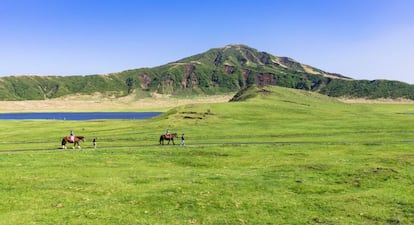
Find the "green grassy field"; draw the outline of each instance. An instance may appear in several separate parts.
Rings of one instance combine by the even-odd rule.
[[[346,104],[318,94],[269,86],[266,91],[250,90],[244,95],[257,95],[245,101],[214,104],[194,104],[171,109],[161,116],[143,121],[0,121],[0,224],[229,224],[414,224],[414,104]],[[186,147],[157,145],[159,137],[168,127],[173,132],[186,135]],[[70,130],[87,137],[80,150],[60,150],[60,141]],[[98,137],[98,148],[94,150],[90,141],[94,135]]]

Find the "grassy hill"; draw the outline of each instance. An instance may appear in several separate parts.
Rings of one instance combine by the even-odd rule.
[[[339,96],[363,98],[401,98],[414,99],[414,86],[397,81],[377,80],[372,81],[356,80],[337,74],[326,72],[308,65],[303,64],[287,57],[280,57],[269,54],[244,45],[229,45],[222,48],[215,48],[199,54],[153,68],[147,68],[133,69],[105,75],[69,76],[13,76],[0,78],[0,100],[39,100],[77,94],[89,95],[97,92],[103,95],[119,97],[137,93],[146,93],[144,96],[154,92],[176,96],[187,95],[232,93],[251,85],[257,85],[262,86],[269,85],[314,91],[331,96]]]
[[[346,104],[326,96],[312,92],[278,87],[259,88],[252,86],[237,95],[232,102],[213,104],[192,104],[175,108],[158,117],[143,121],[1,121],[0,169],[0,224],[414,224],[414,199],[413,180],[414,158],[412,151],[414,130],[412,105]],[[67,135],[70,129],[87,137],[82,150],[59,150],[61,137]],[[167,128],[180,134],[185,133],[187,146],[158,146],[158,137]],[[93,151],[91,140],[93,136],[98,136],[98,148]]]

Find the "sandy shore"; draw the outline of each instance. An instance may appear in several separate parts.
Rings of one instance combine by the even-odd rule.
[[[73,96],[48,100],[15,101],[0,101],[0,112],[59,112],[82,111],[164,111],[177,106],[189,104],[206,103],[216,103],[229,101],[234,95],[224,95],[206,96],[187,98],[175,98],[164,95],[154,95],[151,97],[135,100],[130,97],[114,98],[103,98],[99,96]]]

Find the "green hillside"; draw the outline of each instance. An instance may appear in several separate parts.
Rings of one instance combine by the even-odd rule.
[[[303,64],[287,57],[280,57],[269,54],[244,45],[229,45],[222,48],[214,48],[206,52],[153,68],[130,69],[122,72],[103,75],[69,76],[13,76],[0,78],[0,100],[18,100],[49,99],[69,95],[80,94],[89,95],[97,92],[104,95],[117,97],[131,94],[137,91],[140,92],[182,95],[213,94],[235,92],[250,85],[264,86],[269,85],[314,91],[331,96],[339,96],[363,98],[401,98],[414,99],[414,86],[397,81],[377,80],[372,81],[356,80],[337,74],[326,72],[308,65]]]
[[[412,151],[414,130],[413,109],[411,104],[345,104],[327,96],[312,92],[279,87],[262,87],[250,86],[235,96],[232,102],[213,104],[192,104],[175,108],[158,117],[143,121],[118,120],[76,121],[61,121],[49,120],[1,121],[0,169],[0,224],[208,224],[399,224],[414,224],[414,195],[413,182],[414,156]],[[67,135],[70,129],[78,135],[85,135],[87,141],[82,143],[82,150],[59,150],[61,137]],[[186,134],[186,147],[158,145],[159,137],[168,127],[171,133]],[[98,148],[93,150],[91,139],[98,136]]]

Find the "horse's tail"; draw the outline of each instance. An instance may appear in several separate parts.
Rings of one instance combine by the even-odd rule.
[[[65,145],[67,142],[65,136],[63,139],[62,137],[61,145]]]
[[[161,135],[159,141],[160,145],[164,139],[164,135]]]

